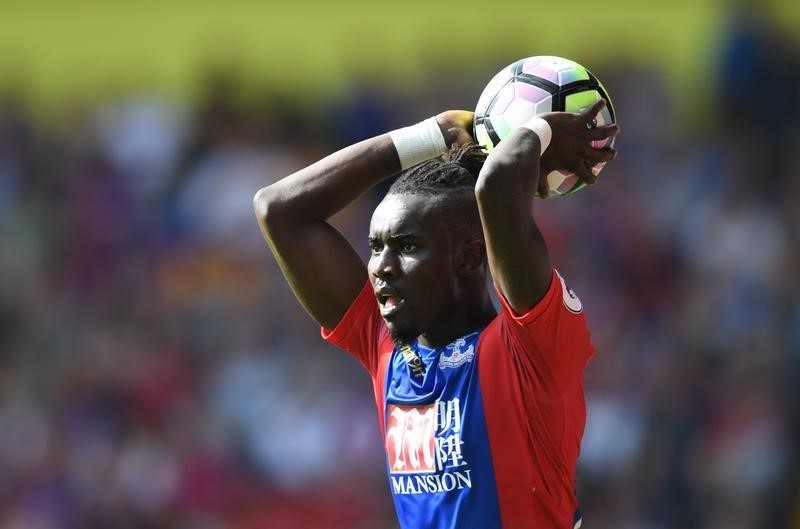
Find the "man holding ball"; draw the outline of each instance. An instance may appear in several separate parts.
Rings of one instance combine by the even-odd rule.
[[[592,128],[593,119],[606,103],[602,100],[578,114],[559,112],[541,114],[513,132],[488,155],[470,142],[474,115],[466,111],[448,111],[420,123],[351,145],[257,192],[254,204],[260,228],[298,300],[322,328],[322,338],[352,353],[371,375],[387,458],[389,484],[403,529],[477,529],[572,528],[581,525],[575,488],[575,468],[585,421],[583,370],[593,352],[580,301],[553,267],[532,211],[534,192],[548,196],[544,176],[555,169],[568,170],[591,184],[596,179],[590,168],[616,157],[614,148],[594,149],[591,144],[618,134],[616,124]],[[366,266],[345,238],[327,220],[375,184],[401,172],[373,214],[369,230],[370,257]],[[501,310],[494,309],[487,286],[490,277],[499,295]]]

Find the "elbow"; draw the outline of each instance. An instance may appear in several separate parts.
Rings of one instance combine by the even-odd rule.
[[[480,202],[490,200],[499,194],[502,194],[509,185],[508,168],[501,163],[495,162],[491,160],[487,160],[480,173],[476,181],[475,188],[475,193],[476,199]]]
[[[538,179],[540,159],[538,152],[538,137],[533,132],[526,129],[517,129],[521,132],[514,131],[512,136],[503,140],[486,160],[479,174],[475,188],[476,198],[491,200],[499,196],[515,196],[519,195],[530,196],[535,190]]]
[[[275,220],[282,208],[280,206],[281,202],[280,193],[275,190],[272,186],[267,186],[258,190],[253,197],[253,204],[254,212],[259,223],[263,227],[270,225]]]
[[[269,207],[269,195],[270,197],[269,187],[263,187],[256,192],[253,198],[253,207],[255,215],[260,222],[266,218]]]

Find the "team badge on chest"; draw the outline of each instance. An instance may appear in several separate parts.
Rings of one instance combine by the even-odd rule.
[[[439,358],[438,365],[440,369],[459,367],[468,362],[472,362],[475,355],[474,350],[474,346],[471,342],[467,349],[462,351],[462,349],[466,344],[466,340],[461,338],[446,347],[449,352],[449,355],[442,354]]]

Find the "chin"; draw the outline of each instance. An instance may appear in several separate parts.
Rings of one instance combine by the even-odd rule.
[[[388,331],[393,342],[396,347],[401,347],[404,345],[410,344],[416,340],[420,334],[416,329],[404,328],[393,323],[387,322]]]

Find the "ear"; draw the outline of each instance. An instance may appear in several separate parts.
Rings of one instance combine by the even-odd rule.
[[[473,240],[461,244],[458,256],[457,268],[459,275],[464,276],[472,275],[478,272],[482,271],[486,258],[486,252],[485,243],[481,240]]]

